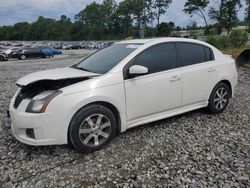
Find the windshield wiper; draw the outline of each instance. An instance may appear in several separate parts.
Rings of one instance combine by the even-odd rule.
[[[74,65],[70,67],[84,71],[91,72],[90,70],[80,67],[78,67],[75,65]]]

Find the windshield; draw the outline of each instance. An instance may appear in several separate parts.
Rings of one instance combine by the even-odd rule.
[[[110,46],[99,51],[82,60],[77,64],[72,67],[79,69],[100,74],[102,74],[106,73],[119,63],[122,60],[131,53],[138,47],[138,44],[115,44],[111,46]]]

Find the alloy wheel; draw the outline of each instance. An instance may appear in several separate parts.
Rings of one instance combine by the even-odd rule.
[[[79,136],[81,141],[85,146],[92,147],[96,147],[103,144],[109,137],[111,133],[111,122],[105,115],[101,114],[95,114],[88,117],[84,120],[80,126],[79,131]]]
[[[214,96],[214,105],[217,110],[222,110],[227,105],[228,99],[228,94],[227,90],[223,87],[219,87]]]

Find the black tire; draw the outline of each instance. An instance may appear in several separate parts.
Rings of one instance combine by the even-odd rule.
[[[69,140],[72,145],[79,151],[84,153],[88,153],[93,152],[99,150],[109,143],[115,136],[116,135],[117,127],[117,121],[114,114],[113,115],[112,111],[105,107],[101,105],[90,105],[78,111],[73,117],[70,124],[68,133],[69,135]],[[98,128],[102,131],[106,129],[108,133],[104,132],[108,135],[107,138],[99,135],[100,134],[95,132],[87,133],[80,133],[82,126],[89,126],[89,124],[86,120],[95,116],[96,115],[103,115],[102,121],[109,121],[105,123],[107,123],[111,125],[101,130],[101,128]],[[98,145],[96,145],[95,140],[96,134],[97,136],[97,141],[99,137],[100,139],[100,144],[98,140]],[[89,139],[88,140],[85,144],[82,142],[86,141],[89,136],[93,138]],[[92,128],[87,128],[85,127],[84,131],[85,130],[92,130]],[[98,120],[98,118],[96,118],[95,123],[96,125]]]
[[[25,60],[26,58],[27,57],[23,54],[18,58],[21,60]]]
[[[4,61],[4,57],[0,55],[0,61]]]
[[[231,94],[231,93],[230,89],[228,85],[222,82],[219,82],[214,88],[211,94],[209,99],[209,103],[207,108],[210,113],[215,114],[219,114],[223,112],[227,106],[228,105]],[[225,91],[225,93],[221,96],[226,95],[223,98],[219,97],[217,93],[221,93],[221,91]]]

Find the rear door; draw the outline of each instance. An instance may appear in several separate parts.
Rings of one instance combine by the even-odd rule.
[[[216,70],[213,52],[210,48],[199,44],[194,43],[182,42],[177,43],[179,56],[180,58],[180,63],[183,68],[183,77],[182,106],[191,105],[196,103],[205,102],[207,101],[214,86],[215,86],[216,76]]]
[[[35,49],[33,48],[27,48],[25,52],[26,57],[30,57],[31,58],[36,57]]]
[[[34,52],[34,57],[41,57],[43,53],[42,53],[41,49],[37,48],[34,48],[33,54]]]

